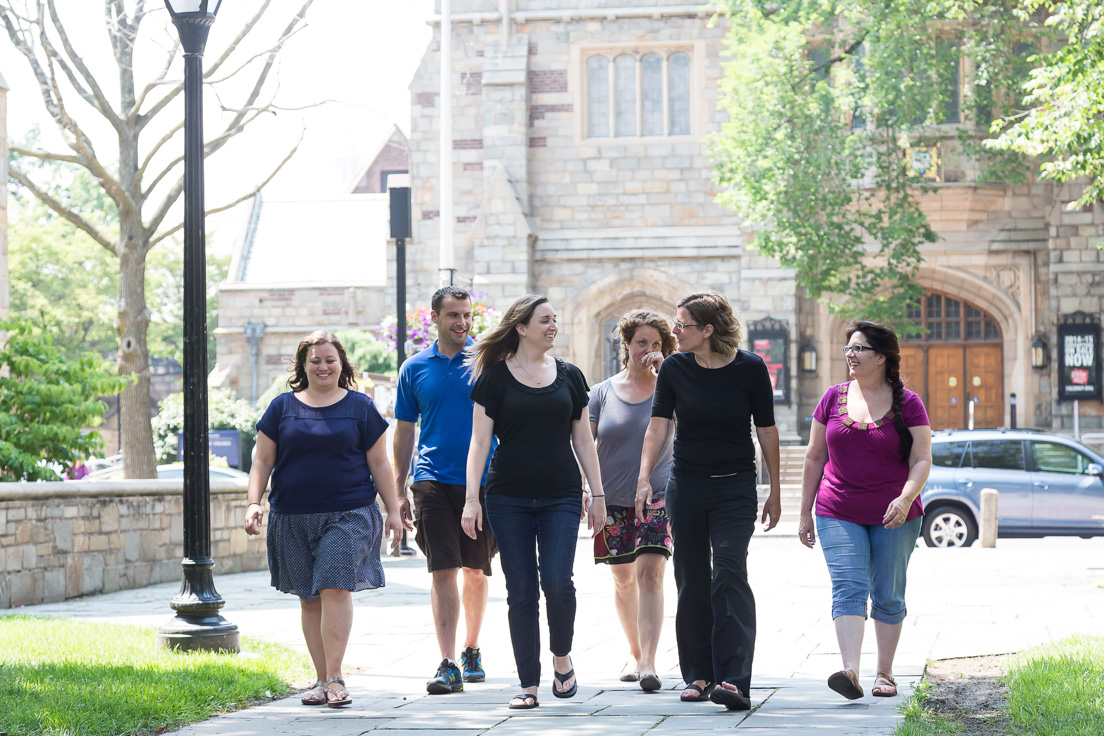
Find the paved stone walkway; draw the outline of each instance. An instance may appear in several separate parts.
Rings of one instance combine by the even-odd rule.
[[[378,731],[380,736],[556,734],[669,735],[738,729],[739,734],[805,730],[816,734],[865,735],[893,733],[899,706],[922,674],[926,659],[1010,652],[1075,633],[1104,634],[1104,539],[1000,540],[996,549],[934,550],[919,546],[911,562],[908,597],[909,613],[896,664],[901,697],[845,701],[826,688],[825,678],[840,666],[829,609],[829,583],[821,552],[802,548],[790,527],[755,536],[750,551],[750,570],[758,608],[758,638],[752,696],[757,708],[749,713],[730,713],[715,704],[680,704],[674,631],[675,593],[668,566],[665,619],[658,664],[665,688],[651,695],[616,679],[628,653],[612,604],[612,584],[607,568],[588,564],[589,540],[580,538],[576,569],[579,600],[574,661],[581,685],[576,698],[557,700],[550,691],[551,655],[547,655],[539,708],[529,712],[507,711],[505,703],[518,690],[509,642],[503,577],[495,566],[482,645],[488,682],[467,685],[464,693],[428,697],[423,686],[439,662],[429,605],[429,578],[422,559],[385,559],[388,587],[356,594],[356,620],[346,662],[362,672],[347,678],[354,702],[348,709],[306,708],[291,697],[181,729],[180,736],[258,736],[263,735],[354,736]],[[296,600],[268,588],[267,572],[218,577],[217,588],[228,602],[224,612],[244,633],[303,649]],[[166,619],[177,585],[162,586],[22,609],[18,613],[155,625]],[[861,676],[868,691],[874,676],[874,633],[868,629]]]

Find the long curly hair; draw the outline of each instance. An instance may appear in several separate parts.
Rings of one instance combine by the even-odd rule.
[[[471,368],[473,380],[478,378],[483,372],[495,364],[507,359],[516,353],[519,345],[519,335],[516,328],[519,324],[529,325],[537,306],[548,302],[547,296],[536,294],[531,294],[520,298],[508,308],[497,326],[479,336],[475,343],[468,348],[465,364]]]
[[[620,357],[622,366],[626,366],[628,362],[628,348],[638,328],[647,326],[655,329],[660,333],[661,349],[664,359],[677,350],[677,342],[671,331],[672,326],[670,321],[657,313],[649,310],[633,310],[622,316],[617,326],[617,330],[620,340]]]
[[[900,376],[901,359],[899,341],[894,329],[888,325],[870,321],[861,320],[852,322],[846,332],[848,342],[854,333],[860,332],[877,354],[884,356],[885,377],[893,392],[892,409],[894,416],[894,426],[899,436],[901,445],[901,462],[907,462],[913,445],[913,438],[903,418],[904,384]]]
[[[293,373],[292,377],[288,379],[288,386],[295,392],[300,392],[308,387],[308,380],[305,369],[305,365],[310,348],[320,344],[327,343],[333,345],[337,352],[341,363],[341,371],[338,382],[340,388],[356,388],[355,373],[355,366],[349,361],[344,346],[334,333],[324,330],[318,330],[311,333],[301,340],[297,348],[293,364],[289,366],[289,371]]]
[[[717,292],[702,292],[689,295],[679,302],[678,307],[685,308],[690,314],[695,324],[712,325],[714,329],[709,339],[711,351],[729,357],[734,355],[742,338],[741,326],[727,297]]]

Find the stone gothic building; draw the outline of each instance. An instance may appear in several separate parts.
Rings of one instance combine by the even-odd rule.
[[[771,356],[780,432],[791,443],[805,436],[813,409],[824,390],[845,378],[843,323],[798,291],[791,274],[747,247],[754,233],[733,213],[718,206],[706,138],[724,120],[717,108],[725,27],[693,0],[452,0],[452,88],[454,202],[457,282],[487,293],[500,308],[525,292],[547,293],[561,317],[560,355],[579,365],[592,383],[615,371],[616,344],[611,331],[620,313],[643,306],[671,314],[676,300],[693,291],[712,288],[729,295],[744,322],[746,347]],[[1083,311],[1098,323],[1104,299],[1104,258],[1094,246],[1104,238],[1104,212],[1099,205],[1070,212],[1079,188],[1038,182],[1014,188],[979,184],[977,168],[955,154],[956,124],[946,125],[934,194],[924,196],[921,204],[941,240],[925,247],[919,281],[928,294],[912,315],[930,330],[926,338],[907,342],[902,353],[906,381],[926,400],[935,428],[963,427],[972,415],[976,427],[1010,426],[1010,395],[1017,395],[1018,426],[1070,428],[1072,405],[1057,402],[1058,324],[1071,313]],[[423,303],[438,282],[440,18],[435,35],[412,82],[411,171],[414,202],[414,240],[408,247],[410,301]],[[1101,427],[1101,403],[1081,401],[1081,427]],[[959,69],[960,82],[966,84],[970,69]]]

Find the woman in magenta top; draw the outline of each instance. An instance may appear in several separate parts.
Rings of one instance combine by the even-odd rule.
[[[872,695],[885,697],[897,695],[892,664],[906,613],[905,590],[907,564],[919,534],[923,511],[919,497],[931,467],[931,430],[923,402],[900,381],[900,346],[892,327],[860,320],[847,330],[848,343],[844,349],[850,381],[827,389],[815,411],[804,467],[802,503],[798,531],[800,541],[812,549],[818,534],[833,584],[832,613],[844,668],[829,677],[828,686],[850,700],[864,696],[858,675],[868,600],[877,638],[877,670]]]

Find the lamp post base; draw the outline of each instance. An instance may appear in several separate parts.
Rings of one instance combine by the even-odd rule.
[[[202,617],[178,615],[159,627],[156,637],[158,649],[167,649],[181,651],[219,651],[229,653],[236,653],[240,651],[240,633],[237,626],[217,614]]]
[[[182,560],[183,579],[180,591],[170,604],[176,615],[157,629],[157,648],[185,651],[222,651],[236,654],[240,649],[240,634],[237,626],[222,617],[219,612],[225,602],[215,589],[213,578],[213,562],[208,556],[196,559],[186,558]]]

